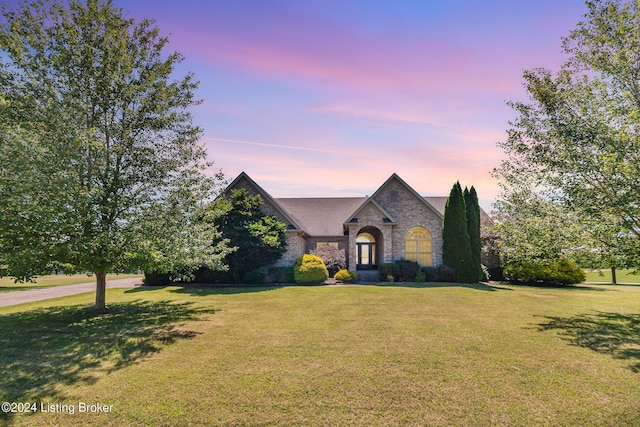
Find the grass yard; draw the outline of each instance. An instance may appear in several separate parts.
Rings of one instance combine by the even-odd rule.
[[[14,279],[6,277],[0,279],[0,293],[24,290],[35,289],[92,282],[96,280],[94,275],[81,274],[67,275],[60,274],[62,275],[50,275],[38,277],[35,282],[14,283]],[[106,280],[115,280],[143,276],[140,274],[109,274]]]
[[[611,269],[591,270],[585,270],[587,277],[586,282],[593,283],[606,283],[610,284],[612,281]],[[631,274],[632,270],[624,269],[616,270],[616,278],[618,283],[626,283],[631,284],[640,283],[640,275]]]
[[[421,286],[334,286],[239,289],[145,288],[108,290],[107,299],[113,313],[90,319],[81,310],[94,302],[91,294],[0,309],[0,401],[37,403],[37,414],[0,414],[9,425],[158,426],[191,425],[262,425],[573,426],[636,426],[640,424],[640,286],[581,286],[564,290],[517,286],[473,286],[436,284]],[[111,405],[110,413],[78,413],[81,403]]]

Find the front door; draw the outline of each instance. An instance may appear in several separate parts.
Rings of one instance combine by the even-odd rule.
[[[367,270],[377,268],[376,263],[376,245],[375,238],[369,233],[361,233],[356,237],[357,255],[357,270]]]

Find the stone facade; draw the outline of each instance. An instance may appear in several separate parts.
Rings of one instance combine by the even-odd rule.
[[[372,198],[389,213],[397,225],[392,226],[390,240],[384,236],[385,240],[391,242],[391,249],[385,252],[385,262],[393,261],[406,258],[405,251],[405,237],[408,230],[414,227],[424,227],[429,231],[431,238],[433,261],[432,265],[436,266],[442,264],[442,215],[438,212],[408,186],[397,179],[388,180]]]
[[[420,227],[427,230],[430,236],[431,262],[425,265],[436,266],[442,264],[442,229],[443,207],[442,198],[433,198],[434,202],[438,199],[437,208],[429,202],[429,198],[422,197],[399,177],[394,173],[371,197],[353,198],[300,199],[274,199],[247,175],[242,172],[225,191],[244,187],[252,194],[260,194],[264,201],[263,210],[266,214],[273,215],[287,226],[287,251],[275,266],[290,266],[298,256],[316,249],[317,245],[328,243],[344,250],[350,270],[363,270],[358,272],[360,277],[368,277],[376,274],[376,268],[381,264],[407,258],[406,240],[407,232],[414,227]],[[360,251],[365,250],[357,240],[362,233],[367,233],[376,240],[371,248],[375,248],[375,253],[368,264],[358,264]],[[327,230],[331,230],[331,234],[327,234]]]
[[[302,254],[310,252],[306,248],[306,241],[300,232],[292,231],[287,231],[287,238],[286,242],[287,246],[287,251],[278,261],[273,267],[285,267],[292,266],[296,258]]]

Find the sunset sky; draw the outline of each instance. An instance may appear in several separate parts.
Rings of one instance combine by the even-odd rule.
[[[583,0],[476,0],[338,1],[264,0],[203,1],[115,0],[132,18],[154,18],[162,33],[170,36],[170,48],[187,56],[177,72],[193,71],[201,83],[198,94],[204,103],[193,110],[197,124],[203,127],[210,160],[231,179],[244,170],[275,197],[363,196],[372,193],[395,171],[422,195],[446,195],[457,179],[464,186],[474,185],[486,210],[498,194],[497,183],[489,174],[499,164],[503,154],[495,145],[504,138],[513,113],[505,101],[527,99],[522,84],[523,70],[542,66],[556,71],[564,60],[560,41],[581,20],[586,10]]]

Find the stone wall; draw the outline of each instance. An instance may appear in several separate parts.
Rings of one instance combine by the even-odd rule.
[[[375,195],[376,202],[398,223],[393,227],[392,234],[391,260],[396,260],[404,258],[404,241],[406,232],[413,227],[420,226],[425,228],[430,232],[432,240],[433,266],[439,266],[442,262],[442,219],[435,211],[429,208],[417,198],[415,193],[409,190],[397,180],[392,180]],[[386,255],[387,251],[385,248],[385,261],[387,259]]]
[[[287,251],[283,255],[274,265],[274,267],[285,267],[292,266],[296,258],[305,253],[305,240],[298,231],[287,231],[287,236],[286,245]]]
[[[349,269],[356,270],[357,258],[356,239],[359,232],[366,227],[374,227],[379,231],[381,239],[376,241],[378,263],[392,262],[393,258],[392,239],[393,225],[384,221],[385,215],[372,202],[363,207],[357,215],[357,223],[352,223],[348,224],[349,232],[349,249]]]

